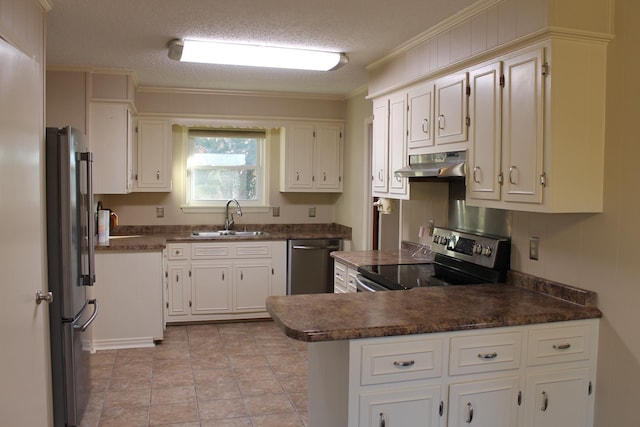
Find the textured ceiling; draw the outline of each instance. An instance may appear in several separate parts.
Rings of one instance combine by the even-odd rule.
[[[475,0],[137,0],[53,0],[53,8],[47,15],[47,62],[49,66],[75,66],[135,70],[139,86],[152,86],[233,90],[252,90],[345,95],[367,84],[366,66],[383,56],[402,43],[422,33],[443,19],[472,4]],[[195,38],[342,51],[348,55],[349,63],[340,69],[329,72],[279,70],[260,68],[179,63],[168,58],[166,44],[173,38]]]

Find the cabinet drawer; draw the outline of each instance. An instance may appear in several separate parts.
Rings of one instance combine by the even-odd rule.
[[[188,258],[188,244],[167,244],[167,256],[168,260],[184,260]]]
[[[450,359],[449,374],[454,375],[518,369],[520,364],[522,336],[520,332],[489,334],[453,337],[450,342]]]
[[[258,243],[238,243],[231,246],[232,252],[233,255],[239,257],[267,257],[271,256],[271,244],[267,242],[262,242]]]
[[[528,357],[528,365],[531,366],[573,361],[588,360],[591,355],[591,340],[593,333],[590,325],[581,325],[577,326],[533,329],[529,334]]]
[[[361,349],[361,385],[365,385],[440,377],[442,373],[442,354],[443,344],[441,339],[424,339],[411,341],[399,341],[381,344],[371,344],[363,345]]]
[[[205,243],[201,244],[192,244],[191,259],[208,259],[229,258],[230,254],[230,249],[228,245],[214,244],[210,244]]]

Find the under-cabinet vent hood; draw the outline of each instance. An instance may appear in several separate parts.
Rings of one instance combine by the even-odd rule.
[[[447,152],[417,155],[410,155],[408,166],[395,171],[394,175],[399,177],[436,178],[463,177],[466,175],[466,151],[455,151],[451,152]]]

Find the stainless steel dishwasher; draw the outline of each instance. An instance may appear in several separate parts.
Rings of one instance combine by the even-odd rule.
[[[325,293],[333,292],[333,271],[334,263],[329,254],[333,251],[341,250],[342,246],[342,239],[296,239],[288,241],[287,289],[287,294],[302,294]]]

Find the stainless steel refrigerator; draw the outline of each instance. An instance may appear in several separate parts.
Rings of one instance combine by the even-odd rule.
[[[95,283],[94,248],[95,219],[93,209],[92,176],[92,153],[88,152],[82,133],[70,127],[60,128],[46,128],[46,195],[48,283],[52,298],[49,307],[54,419],[54,426],[74,426],[79,425],[89,397],[89,355],[82,345],[82,336],[97,314],[97,301],[87,299],[86,287]]]

